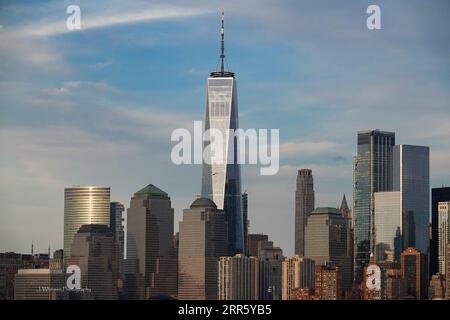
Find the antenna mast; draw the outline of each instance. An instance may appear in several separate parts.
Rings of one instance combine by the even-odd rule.
[[[221,56],[220,54],[221,62],[221,73],[224,74],[224,57],[225,59],[224,50],[224,11],[222,11],[221,22]]]

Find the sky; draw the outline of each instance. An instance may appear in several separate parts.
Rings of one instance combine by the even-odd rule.
[[[322,0],[168,1],[0,1],[0,230],[0,251],[29,252],[33,241],[36,253],[59,249],[63,246],[64,187],[76,185],[102,185],[111,187],[111,201],[120,201],[128,208],[132,194],[151,182],[168,193],[175,211],[175,227],[201,187],[201,165],[173,165],[170,159],[171,148],[170,133],[177,128],[192,128],[194,120],[204,120],[207,76],[218,68],[220,12],[225,11],[225,48],[227,67],[237,74],[240,128],[280,129],[280,169],[277,175],[261,177],[258,165],[242,165],[242,188],[249,193],[250,232],[267,234],[288,256],[294,253],[294,195],[297,170],[305,167],[313,170],[317,206],[339,206],[344,192],[351,205],[352,193],[352,158],[356,151],[357,130],[376,129],[396,132],[396,143],[430,146],[431,186],[450,185],[450,6],[449,0],[343,1]],[[81,8],[81,30],[70,31],[66,28],[67,8],[72,3]],[[366,9],[371,3],[381,7],[381,30],[368,30]]]

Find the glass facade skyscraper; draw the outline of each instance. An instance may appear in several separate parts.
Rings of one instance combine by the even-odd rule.
[[[403,224],[403,248],[415,247],[422,253],[427,254],[429,251],[429,232],[430,210],[429,165],[429,147],[408,145],[398,145],[393,148],[393,190],[401,192],[401,205]]]
[[[402,243],[402,219],[400,203],[401,203],[401,193],[397,191],[391,192],[378,192],[374,193],[375,213],[375,228],[376,250],[376,261],[399,261],[403,246]]]
[[[222,16],[222,27],[221,32],[222,38],[221,71],[212,72],[207,82],[207,95],[205,129],[207,138],[213,140],[205,142],[204,146],[205,150],[209,150],[208,161],[203,162],[202,185],[202,197],[213,200],[219,210],[224,210],[226,220],[228,224],[228,232],[229,254],[233,255],[238,252],[244,252],[244,228],[242,203],[240,166],[237,162],[237,148],[238,142],[236,136],[230,134],[230,130],[238,129],[238,113],[236,80],[233,72],[224,71],[223,61],[224,57],[223,40],[224,33]],[[213,129],[222,133],[223,141],[219,141],[208,135],[208,131]]]
[[[113,234],[114,239],[115,253],[115,258],[117,262],[118,266],[119,274],[121,274],[123,265],[124,253],[124,238],[123,213],[125,209],[124,205],[119,202],[110,202],[110,227]]]
[[[392,191],[392,150],[395,143],[395,133],[376,130],[358,132],[357,141],[357,154],[354,158],[353,196],[354,220],[354,271],[355,280],[359,282],[362,280],[363,268],[368,265],[370,257],[370,253],[375,251],[374,231],[375,227],[374,220],[374,192],[385,191]]]
[[[64,193],[65,200],[64,201],[64,259],[70,257],[72,242],[79,229],[83,225],[94,224],[98,224],[110,226],[110,187],[85,186],[87,187],[75,187],[65,188]]]

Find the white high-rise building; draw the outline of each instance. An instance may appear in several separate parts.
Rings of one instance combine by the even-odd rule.
[[[438,256],[439,264],[439,271],[442,275],[446,275],[446,270],[447,248],[450,239],[449,235],[449,231],[450,209],[450,201],[446,202],[438,202],[438,238],[439,252]]]

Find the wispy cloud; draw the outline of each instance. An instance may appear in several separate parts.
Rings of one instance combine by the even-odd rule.
[[[35,24],[18,28],[17,30],[11,30],[16,34],[24,36],[37,37],[47,37],[59,35],[70,32],[75,32],[114,26],[153,21],[158,20],[183,18],[201,15],[210,12],[209,10],[185,7],[167,7],[163,8],[155,8],[138,11],[123,12],[110,15],[86,16],[81,11],[81,30],[71,31],[66,27],[66,20],[59,20],[35,25]]]

